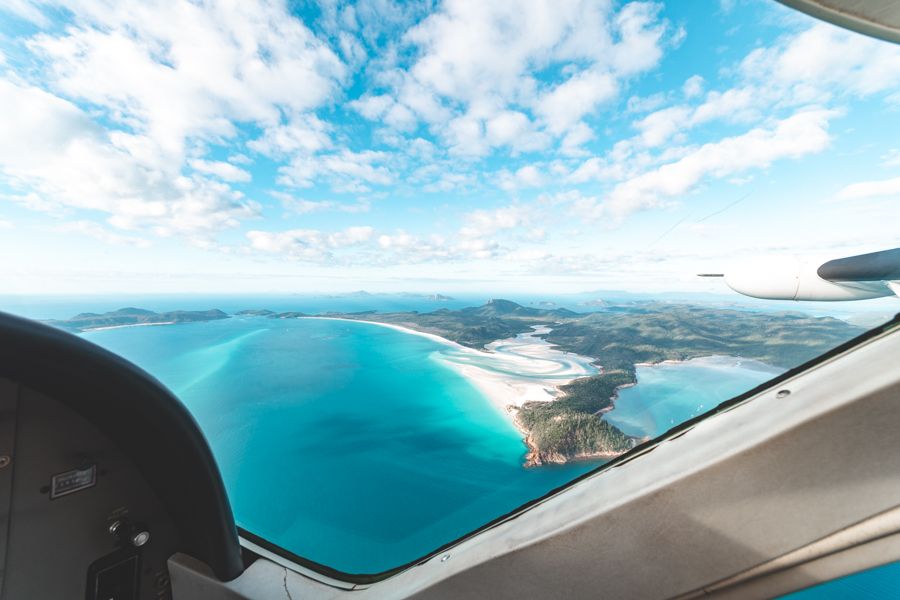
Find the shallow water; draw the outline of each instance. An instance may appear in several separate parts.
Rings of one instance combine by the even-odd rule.
[[[656,437],[684,421],[709,411],[720,403],[753,388],[779,374],[782,370],[755,361],[730,357],[708,357],[680,363],[663,363],[655,365],[637,367],[637,386],[621,389],[613,410],[605,414],[605,418],[627,434],[642,437]]]
[[[422,337],[363,323],[304,319],[280,320],[236,317],[226,320],[170,326],[125,328],[85,333],[85,337],[134,361],[168,385],[196,416],[216,455],[240,526],[301,556],[349,573],[377,573],[413,560],[601,464],[585,463],[534,469],[522,468],[526,449],[516,429],[470,383],[437,357],[447,346]]]

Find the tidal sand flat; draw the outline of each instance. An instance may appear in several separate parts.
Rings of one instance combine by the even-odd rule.
[[[443,346],[430,355],[431,359],[458,372],[474,385],[503,414],[508,416],[514,424],[509,407],[518,407],[528,401],[551,401],[558,395],[557,387],[578,378],[596,374],[598,370],[592,358],[562,351],[539,337],[550,332],[551,328],[547,326],[534,326],[532,331],[487,344],[484,351],[475,350],[433,334],[419,331],[398,325],[371,321],[355,321],[384,327],[433,340]],[[343,320],[330,317],[306,317],[317,319]]]
[[[559,350],[540,337],[550,331],[550,327],[536,325],[531,332],[520,334],[513,338],[492,342],[485,347],[486,352],[481,352],[457,345],[451,349],[443,350],[433,357],[457,370],[471,381],[505,414],[510,414],[509,407],[519,407],[528,401],[551,401],[558,395],[557,387],[578,378],[596,374],[598,370],[591,358]]]

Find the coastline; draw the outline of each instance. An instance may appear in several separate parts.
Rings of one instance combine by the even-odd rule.
[[[548,463],[564,464],[570,462],[613,459],[620,453],[602,452],[571,456],[549,455],[535,444],[531,433],[518,419],[519,408],[527,402],[547,402],[557,400],[561,394],[559,387],[576,379],[601,373],[593,358],[579,355],[560,349],[539,337],[550,330],[545,326],[534,326],[533,331],[510,338],[493,341],[482,350],[466,347],[438,335],[391,323],[336,317],[299,317],[368,323],[427,338],[447,347],[447,352],[436,352],[431,357],[458,373],[473,385],[481,394],[517,431],[526,447],[523,466],[530,467]],[[617,397],[619,389],[636,385],[636,382],[617,387],[613,400]],[[493,369],[484,362],[495,363]],[[612,404],[602,412],[613,409]],[[497,365],[507,367],[498,369]]]
[[[137,323],[118,325],[95,327],[87,328],[79,330],[80,333],[92,332],[125,328],[138,327],[151,326],[174,325],[179,323],[175,321],[170,321],[168,322],[142,323]]]
[[[519,423],[518,418],[514,418],[517,429],[522,433],[524,442],[528,450],[525,456],[524,467],[531,467],[543,465],[548,463],[559,464],[564,464],[581,461],[610,460],[622,454],[621,452],[606,452],[580,453],[570,456],[554,453],[543,452],[534,442],[531,433],[527,430]]]
[[[595,374],[597,370],[592,364],[594,359],[563,351],[535,336],[547,332],[541,329],[502,340],[496,340],[483,350],[476,350],[434,334],[391,323],[336,317],[310,316],[300,318],[308,318],[367,323],[421,336],[446,346],[449,352],[432,354],[432,358],[455,371],[472,384],[491,404],[522,436],[528,448],[530,456],[536,449],[529,441],[529,432],[521,426],[516,416],[519,407],[528,402],[536,401],[545,402],[555,400],[559,395],[558,386],[567,384],[575,379]]]
[[[564,463],[582,460],[610,460],[621,453],[617,452],[582,453],[573,455],[561,454],[537,446],[530,429],[520,422],[520,410],[526,403],[551,402],[565,396],[559,388],[578,379],[603,374],[604,369],[596,363],[596,359],[563,350],[541,337],[552,331],[552,325],[533,325],[531,330],[511,337],[495,340],[478,349],[466,346],[435,333],[415,329],[415,323],[389,323],[366,319],[347,318],[340,316],[290,315],[294,318],[356,322],[388,328],[402,333],[419,336],[439,344],[440,348],[429,351],[428,357],[455,372],[468,382],[516,432],[526,447],[525,466],[534,466],[549,463]],[[599,419],[616,408],[620,399],[620,391],[638,385],[638,370],[642,368],[666,369],[670,367],[689,366],[726,370],[741,368],[774,375],[784,370],[757,360],[727,355],[710,355],[679,360],[674,359],[636,363],[633,381],[614,387],[606,406],[593,413]],[[80,333],[126,328],[179,324],[177,321],[109,325],[84,329]]]
[[[560,349],[538,336],[550,332],[548,326],[534,326],[533,331],[486,344],[482,351],[467,347],[438,335],[391,323],[335,317],[309,317],[348,321],[357,321],[390,328],[405,333],[421,336],[444,345],[448,350],[433,353],[432,357],[455,371],[471,383],[511,424],[519,434],[526,447],[524,467],[585,461],[612,460],[622,452],[599,452],[570,455],[558,454],[541,448],[536,444],[531,431],[519,421],[519,409],[527,402],[547,402],[557,400],[562,394],[558,387],[580,378],[604,373],[592,357],[582,356]],[[728,370],[738,367],[776,375],[784,370],[757,360],[727,355],[708,355],[681,360],[669,359],[651,363],[635,363],[634,380],[617,386],[611,395],[607,406],[594,413],[599,418],[614,410],[619,400],[621,391],[639,385],[637,370],[643,368],[695,367]],[[651,438],[630,436],[636,444]],[[505,369],[497,368],[498,364],[505,365]]]
[[[730,368],[737,367],[769,373],[774,375],[782,373],[786,370],[758,360],[736,356],[718,354],[695,357],[681,360],[667,359],[656,362],[646,362],[634,363],[634,367],[647,367],[654,368],[683,365],[692,366],[698,366],[706,368]]]
[[[450,346],[460,350],[468,350],[474,352],[480,352],[480,351],[465,347],[458,343],[435,334],[430,333],[395,324],[368,320],[336,317],[310,315],[296,318],[303,319],[330,320],[335,321],[363,323],[380,326],[396,330],[404,333],[421,336],[436,342]]]

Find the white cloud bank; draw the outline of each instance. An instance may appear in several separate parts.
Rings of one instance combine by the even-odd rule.
[[[520,152],[546,149],[554,138],[574,134],[568,145],[576,146],[593,136],[583,119],[617,95],[622,80],[653,68],[662,57],[668,26],[658,18],[659,6],[648,2],[631,2],[616,13],[607,2],[539,0],[526,5],[514,0],[483,2],[475,0],[450,0],[405,34],[403,41],[416,55],[409,67],[394,63],[381,76],[388,85],[388,93],[365,95],[354,104],[359,112],[368,119],[381,121],[399,130],[410,130],[424,122],[454,155],[482,156],[501,146]],[[556,66],[568,75],[559,83],[543,83],[534,72]]]
[[[837,193],[837,198],[842,199],[851,200],[873,198],[877,197],[894,196],[900,197],[900,177],[890,179],[867,181],[851,184],[843,188]]]

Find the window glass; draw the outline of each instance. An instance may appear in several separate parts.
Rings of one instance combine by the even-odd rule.
[[[860,280],[869,258],[825,270],[853,281],[823,279],[818,269],[830,261],[882,250],[894,252],[900,188],[900,48],[836,28],[772,2],[420,2],[386,7],[374,2],[169,2],[159,6],[125,2],[16,2],[0,8],[0,309],[51,323],[122,355],[163,381],[195,415],[219,463],[239,525],[249,536],[345,575],[378,574],[410,563],[730,399],[853,338],[898,311],[890,269]]]

